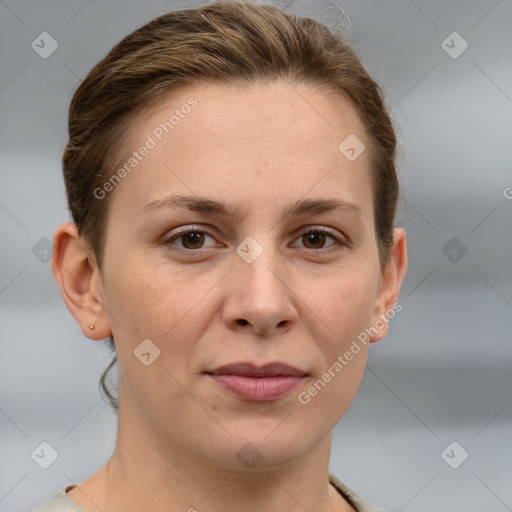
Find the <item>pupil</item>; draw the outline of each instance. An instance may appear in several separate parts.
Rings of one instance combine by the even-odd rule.
[[[186,240],[186,247],[192,245],[194,249],[195,248],[202,246],[204,234],[199,232],[192,232],[190,233],[189,233],[185,236]]]
[[[311,244],[313,245],[320,244],[320,246],[323,246],[325,241],[325,235],[321,233],[310,233],[305,235],[307,238],[307,244]]]

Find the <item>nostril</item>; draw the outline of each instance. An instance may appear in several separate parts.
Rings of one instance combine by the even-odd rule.
[[[247,325],[249,322],[247,320],[243,319],[239,319],[238,321],[237,319],[237,323],[240,325]]]

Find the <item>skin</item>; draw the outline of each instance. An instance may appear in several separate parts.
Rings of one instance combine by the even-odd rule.
[[[101,470],[67,494],[86,511],[167,511],[339,511],[354,510],[327,481],[332,429],[348,408],[362,379],[368,344],[305,406],[296,399],[347,351],[355,337],[394,307],[407,266],[406,233],[395,227],[390,261],[384,271],[380,269],[373,217],[369,149],[350,162],[337,147],[351,133],[370,146],[355,110],[347,100],[304,86],[275,83],[246,87],[215,84],[187,86],[140,115],[125,144],[128,155],[142,145],[150,133],[193,95],[199,103],[112,191],[102,273],[73,223],[62,224],[55,232],[52,269],[66,304],[87,337],[98,340],[114,335],[120,367],[118,436],[113,456]],[[283,361],[309,374],[302,384],[285,397],[270,403],[247,402],[222,390],[203,373],[226,363]],[[171,207],[145,212],[144,206],[169,194],[206,197],[237,206],[245,214],[237,219]],[[283,217],[282,210],[297,201],[312,198],[341,199],[361,206],[360,212],[345,209]],[[148,337],[160,349],[160,356],[146,367],[133,352]],[[250,264],[236,253],[237,246],[250,235],[264,251]],[[178,236],[167,242],[180,226],[207,230],[202,243]],[[262,457],[252,468],[243,464],[236,455],[249,442]],[[339,245],[329,236],[312,239],[302,235],[313,227],[327,229],[348,245]],[[388,333],[386,324],[370,342],[381,340]]]

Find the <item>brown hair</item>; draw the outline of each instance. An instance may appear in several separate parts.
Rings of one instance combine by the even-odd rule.
[[[101,272],[110,195],[100,200],[93,192],[110,180],[121,160],[123,144],[130,122],[146,107],[156,103],[178,87],[205,81],[253,84],[263,82],[284,80],[296,85],[305,84],[338,94],[350,100],[358,113],[370,140],[375,231],[381,269],[388,263],[393,237],[393,227],[399,193],[399,184],[395,167],[396,137],[379,85],[371,78],[342,36],[334,34],[324,24],[306,17],[297,17],[271,5],[258,5],[245,1],[226,1],[200,7],[170,12],[153,20],[124,38],[93,68],[74,94],[69,111],[69,139],[63,155],[63,170],[70,212]],[[101,378],[101,386],[113,406],[118,405],[104,383],[106,374],[116,361],[115,357]]]

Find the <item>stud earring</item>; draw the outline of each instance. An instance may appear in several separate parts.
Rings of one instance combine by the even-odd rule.
[[[91,330],[95,330],[95,325],[89,325],[89,329]]]

